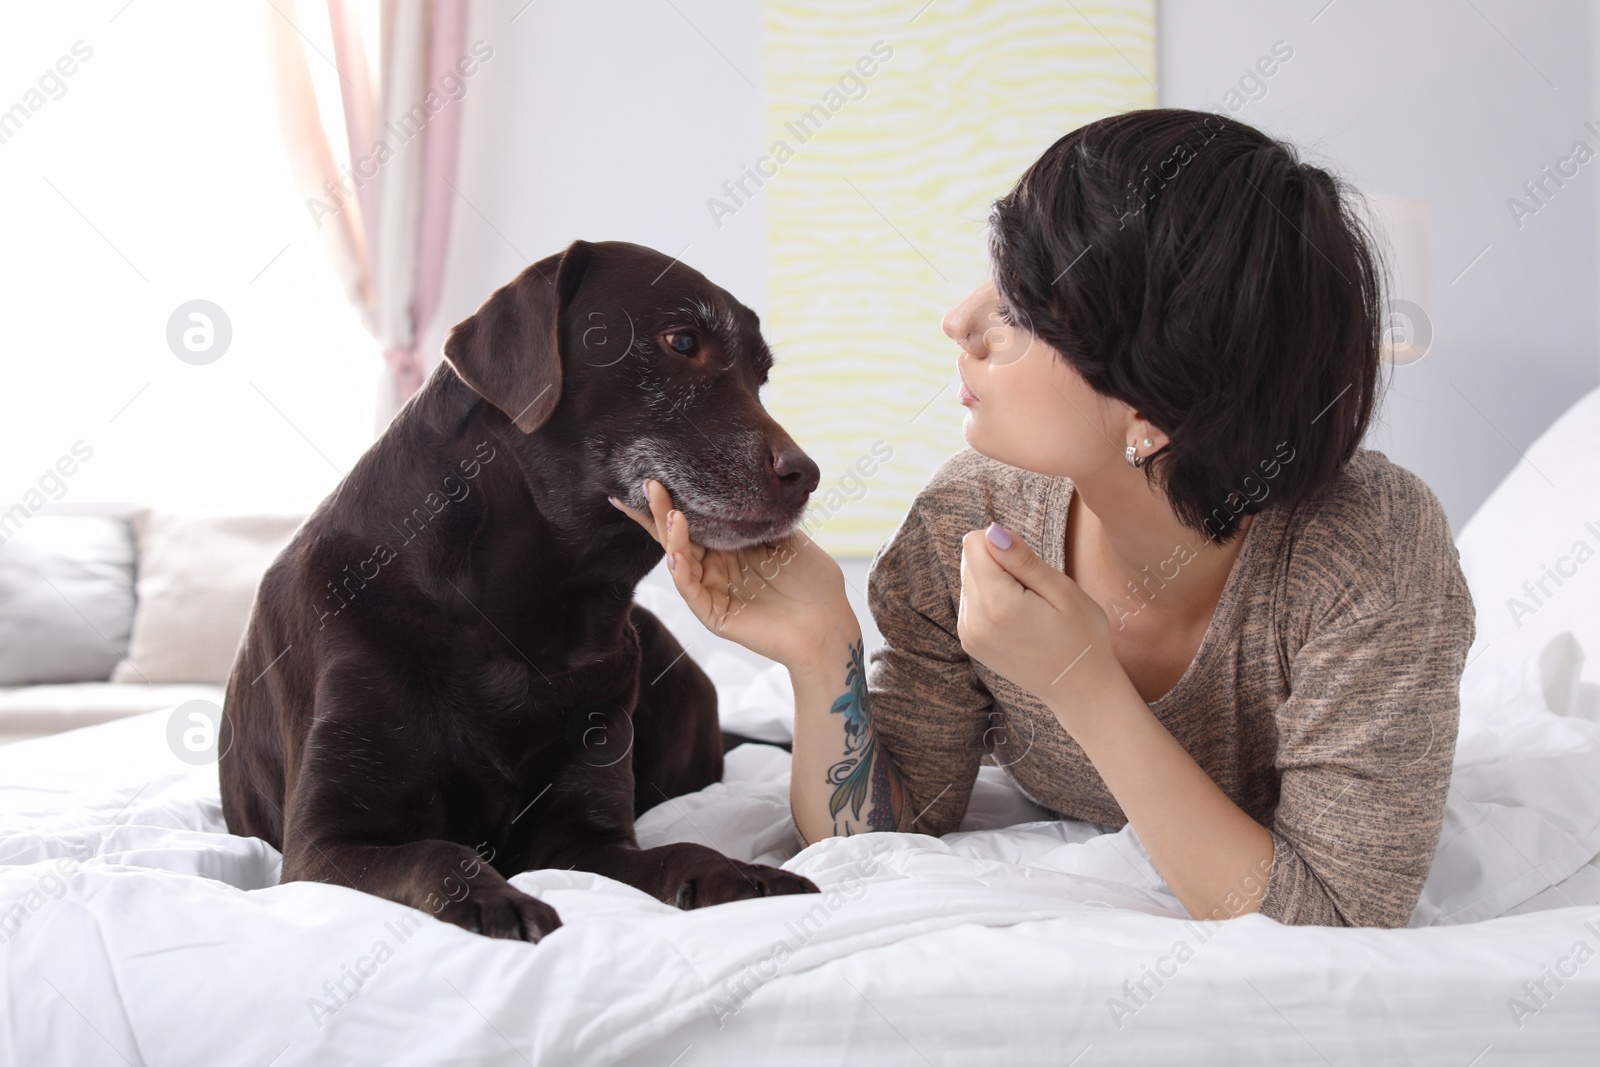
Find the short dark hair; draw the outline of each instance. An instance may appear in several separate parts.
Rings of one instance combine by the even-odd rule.
[[[1299,158],[1295,148],[1233,118],[1201,111],[1161,108],[1130,111],[1087,124],[1058,139],[992,207],[989,251],[997,290],[1017,323],[1059,351],[1096,392],[1128,403],[1171,439],[1144,468],[1184,524],[1223,543],[1238,535],[1239,516],[1303,499],[1338,473],[1363,439],[1376,405],[1383,322],[1382,276],[1373,238],[1341,179]],[[1247,486],[1260,484],[1270,462],[1275,470],[1259,499]]]

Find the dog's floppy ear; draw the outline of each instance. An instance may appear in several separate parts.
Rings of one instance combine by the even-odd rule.
[[[443,356],[471,388],[507,415],[524,433],[532,433],[544,424],[559,402],[562,386],[560,339],[564,315],[587,267],[591,245],[581,240],[573,242],[564,252],[549,256],[524,270],[515,280],[493,293],[473,315],[454,326],[444,342]]]

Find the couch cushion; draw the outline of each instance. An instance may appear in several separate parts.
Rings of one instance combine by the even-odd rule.
[[[128,656],[112,672],[113,682],[224,684],[242,637],[260,579],[304,517],[276,515],[187,517],[145,509],[135,512],[131,519],[137,553],[137,604]]]
[[[0,686],[106,680],[117,663],[127,653],[134,612],[134,549],[127,521],[112,515],[82,516],[39,515],[31,518],[0,546]]]
[[[191,700],[202,699],[221,705],[224,691],[219,685],[151,685],[93,682],[87,683],[0,688],[0,744],[102,723],[154,710],[171,708]]]

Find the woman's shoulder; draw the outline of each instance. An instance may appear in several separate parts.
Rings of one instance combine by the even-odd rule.
[[[1376,450],[1359,449],[1335,477],[1278,518],[1280,532],[1279,555],[1285,588],[1292,600],[1317,607],[1324,625],[1347,623],[1405,601],[1468,593],[1447,517],[1435,494],[1420,477]]]

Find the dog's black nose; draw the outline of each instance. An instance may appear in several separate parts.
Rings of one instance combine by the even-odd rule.
[[[793,441],[773,444],[768,456],[768,463],[776,478],[785,502],[791,505],[802,504],[820,482],[820,471],[816,464]]]

